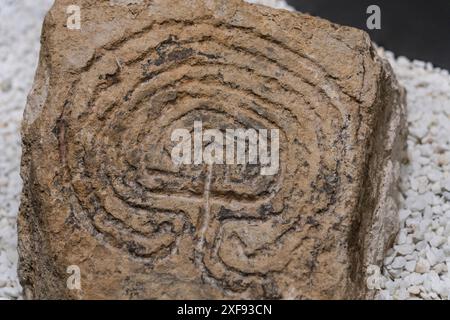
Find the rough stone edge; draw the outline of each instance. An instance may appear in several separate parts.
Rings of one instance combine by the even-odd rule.
[[[18,273],[19,281],[23,289],[23,298],[27,300],[31,300],[35,298],[34,294],[37,290],[34,286],[39,286],[39,282],[35,277],[45,277],[46,274],[53,273],[51,269],[52,264],[51,260],[44,264],[42,263],[42,259],[32,259],[37,256],[46,257],[40,252],[49,252],[45,245],[45,237],[41,234],[46,231],[41,229],[43,227],[39,222],[39,217],[34,210],[32,205],[33,199],[30,189],[34,183],[31,164],[31,153],[33,144],[39,144],[38,140],[30,136],[29,132],[38,120],[39,116],[42,111],[44,106],[48,101],[49,95],[51,67],[49,60],[49,51],[46,45],[46,30],[45,26],[50,24],[50,14],[55,4],[55,2],[46,15],[43,24],[41,35],[41,47],[39,55],[38,64],[32,87],[27,97],[26,105],[24,110],[21,130],[22,148],[20,175],[23,182],[23,188],[20,200],[20,205],[17,220],[17,225],[18,235],[33,235],[33,239],[25,238],[18,236],[18,250],[20,258],[18,262]],[[35,231],[31,231],[34,227]]]
[[[367,267],[374,266],[382,268],[385,254],[393,245],[400,228],[398,213],[400,207],[399,196],[400,164],[406,160],[406,143],[408,132],[407,124],[406,91],[399,83],[393,70],[388,61],[376,52],[376,46],[372,44],[371,49],[376,60],[381,66],[380,82],[382,86],[378,88],[374,108],[377,112],[375,130],[372,136],[370,157],[366,179],[367,187],[363,187],[364,194],[361,195],[361,207],[362,219],[359,237],[361,245],[360,252],[363,256],[363,265],[358,267],[357,282],[367,291],[357,298],[362,299],[374,299],[377,292],[367,287],[367,278],[375,274],[367,274]],[[367,206],[373,208],[369,216],[364,210]],[[375,205],[371,204],[372,199],[376,199]]]

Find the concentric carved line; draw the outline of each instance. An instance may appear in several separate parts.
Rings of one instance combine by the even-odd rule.
[[[320,91],[328,97],[330,103],[341,111],[341,114],[344,114],[341,106],[335,105],[339,95],[335,91],[339,88],[333,89],[331,88],[338,86],[333,84],[334,80],[329,78],[321,66],[313,62],[313,66],[315,69],[312,75],[313,80],[308,80],[304,75],[293,70],[287,65],[280,64],[280,61],[267,56],[266,52],[254,51],[258,48],[252,48],[252,51],[243,46],[231,45],[231,48],[252,57],[257,56],[275,64],[278,68],[294,74],[294,76],[302,80],[302,82],[306,83],[314,87],[318,85],[323,80],[331,84],[325,88],[318,87]],[[206,36],[203,34],[197,39],[192,37],[188,40],[180,40],[178,44],[189,44],[205,42],[208,43],[208,41],[219,44],[228,49],[228,44],[219,42],[219,39],[213,39],[214,35],[217,35],[217,26],[213,24],[208,24],[208,26],[215,29],[210,31],[212,32]],[[305,56],[301,55],[291,48],[281,46],[286,51],[296,57],[291,60],[296,61],[296,65],[301,65],[302,58],[309,62],[313,61]],[[259,34],[260,38],[266,41],[273,41],[268,43],[268,48],[275,44],[280,45],[279,41],[267,36]],[[226,26],[232,29],[234,34],[235,30],[248,30],[244,33],[248,36],[254,36],[250,28],[249,30],[234,26]],[[144,59],[148,54],[150,52],[155,50],[158,44],[154,45],[156,46],[148,49],[139,57],[140,60]],[[107,52],[111,50],[116,50],[121,48],[121,46],[117,47],[116,45],[106,45],[104,48]],[[98,56],[93,62],[88,64],[87,70],[90,70],[93,66],[97,64],[100,59]],[[169,23],[161,23],[162,26],[176,26],[174,24],[167,22]],[[132,60],[131,64],[137,63],[139,60]],[[239,34],[233,39],[239,39]],[[146,39],[139,39],[135,41],[143,41]],[[167,37],[171,36],[170,32],[168,32]],[[242,45],[247,44],[240,40],[239,41],[243,42]],[[165,38],[162,42],[167,41]],[[193,23],[188,23],[188,26]]]
[[[79,81],[73,84],[74,97],[69,99],[70,108],[64,111],[62,118],[72,120],[67,133],[70,137],[67,148],[73,155],[68,165],[74,195],[79,199],[78,218],[89,229],[93,226],[97,236],[113,247],[125,250],[133,257],[156,264],[177,254],[180,246],[188,243],[194,251],[196,265],[209,283],[234,290],[243,290],[256,283],[264,283],[266,277],[276,274],[291,262],[278,252],[294,252],[300,246],[306,224],[302,217],[303,210],[313,210],[319,200],[302,197],[312,188],[330,188],[328,172],[339,171],[339,163],[325,163],[321,156],[306,165],[302,153],[313,155],[330,149],[338,160],[342,152],[341,141],[327,141],[325,136],[337,136],[336,132],[346,129],[346,110],[332,100],[346,99],[335,82],[320,65],[279,41],[251,29],[205,21],[209,32],[195,33],[192,24],[185,21],[170,21],[155,23],[123,40],[112,43],[100,49],[82,71]],[[282,133],[281,166],[279,174],[271,180],[265,179],[265,190],[252,189],[251,180],[233,184],[224,177],[233,175],[233,168],[216,166],[193,168],[171,168],[168,134],[176,125],[189,127],[198,116],[207,126],[228,125],[251,128],[265,125]],[[254,40],[269,45],[273,52],[264,52],[252,44]],[[142,41],[142,51],[132,55],[127,49]],[[331,112],[336,117],[329,122],[322,120],[322,115]],[[161,39],[145,40],[156,30]],[[315,93],[323,101],[323,105],[313,103]],[[298,196],[295,204],[290,202],[289,194]],[[127,58],[117,66],[117,56]],[[293,68],[291,62],[296,59],[300,68]],[[216,35],[230,35],[226,42]],[[307,108],[314,110],[313,117],[306,112]],[[318,197],[334,197],[325,192]],[[86,101],[81,98],[91,92]],[[237,80],[232,74],[241,74]]]

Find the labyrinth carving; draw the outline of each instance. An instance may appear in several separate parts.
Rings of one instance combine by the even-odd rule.
[[[22,173],[24,185],[18,222],[21,285],[28,299],[359,299],[371,295],[366,285],[367,265],[380,265],[397,232],[397,180],[406,137],[405,97],[388,64],[382,61],[365,32],[302,14],[253,5],[240,0],[146,0],[140,1],[78,0],[80,29],[69,28],[67,6],[74,5],[71,0],[57,0],[45,19],[39,67],[24,115]],[[67,289],[67,266],[79,267],[82,290]]]
[[[305,15],[251,5],[239,0],[186,0],[102,1],[80,0],[80,29],[68,29],[67,10],[70,0],[57,0],[46,19],[42,36],[42,51],[34,87],[29,99],[23,126],[22,178],[25,184],[18,221],[21,283],[28,298],[140,299],[304,299],[360,298],[366,295],[365,271],[368,264],[380,265],[396,230],[395,186],[404,133],[404,98],[389,68],[381,61],[365,33]],[[79,267],[83,290],[67,290],[67,265]],[[213,149],[215,161],[207,161]]]
[[[290,254],[302,246],[314,246],[305,237],[305,226],[313,220],[312,216],[325,212],[335,203],[339,179],[340,162],[345,156],[343,140],[350,117],[337,98],[345,96],[321,65],[282,42],[255,30],[224,23],[216,23],[206,20],[197,22],[174,20],[154,22],[126,39],[111,43],[99,50],[76,81],[71,84],[71,95],[65,104],[62,119],[65,141],[62,153],[68,163],[73,196],[79,206],[77,218],[89,231],[109,245],[124,251],[136,259],[155,262],[175,254],[190,254],[179,249],[189,247],[193,250],[194,262],[206,281],[241,291],[255,282],[262,282],[267,274],[281,272],[290,262]],[[175,166],[170,157],[173,144],[170,133],[177,128],[193,128],[194,121],[202,121],[205,128],[279,129],[280,135],[280,168],[274,176],[259,175],[259,165],[187,165]]]

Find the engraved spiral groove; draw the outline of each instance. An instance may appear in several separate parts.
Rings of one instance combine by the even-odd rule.
[[[71,124],[66,130],[67,167],[70,174],[71,192],[77,204],[76,217],[86,229],[112,247],[127,251],[134,258],[154,263],[178,254],[191,254],[182,251],[192,246],[194,262],[202,271],[205,280],[220,286],[244,289],[256,282],[263,283],[265,277],[286,267],[291,261],[279,252],[293,252],[301,245],[310,245],[303,233],[310,215],[324,212],[327,208],[317,207],[317,202],[333,205],[338,184],[333,178],[338,176],[340,159],[346,158],[343,142],[335,139],[346,135],[347,112],[336,97],[346,96],[320,65],[291,49],[283,43],[251,29],[205,21],[200,24],[168,20],[150,25],[127,39],[108,44],[94,56],[78,81],[72,83],[71,94],[65,105],[62,120]],[[214,165],[211,169],[205,165],[175,167],[170,159],[171,133],[176,128],[192,128],[195,120],[202,120],[206,128],[255,128],[278,129],[280,133],[280,169],[275,176],[261,176],[253,166]],[[328,199],[306,198],[311,189],[322,189],[327,191],[316,195]],[[334,153],[332,157],[323,158],[323,152]],[[297,90],[299,82],[304,83],[302,91]]]

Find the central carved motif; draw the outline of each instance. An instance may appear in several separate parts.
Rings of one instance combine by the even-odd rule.
[[[323,89],[308,84],[308,76],[324,77],[321,70],[308,60],[250,30],[236,29],[231,26],[209,25],[208,35],[197,27],[168,21],[151,27],[158,32],[141,34],[102,52],[72,89],[74,96],[92,86],[92,78],[96,83],[88,101],[72,98],[61,118],[71,123],[65,134],[70,136],[66,152],[72,153],[68,165],[75,197],[80,205],[77,216],[83,226],[110,245],[128,252],[133,257],[154,263],[177,254],[190,254],[179,248],[193,250],[194,262],[202,272],[204,279],[220,285],[244,289],[255,281],[261,282],[268,273],[281,271],[290,261],[290,255],[302,242],[307,217],[326,208],[315,207],[315,203],[333,203],[332,190],[338,182],[332,179],[339,167],[339,162],[320,156],[322,150],[332,145],[337,155],[342,151],[341,142],[325,137],[337,137],[345,117],[329,98],[334,86]],[[279,167],[272,175],[263,175],[264,166],[260,164],[174,164],[172,153],[178,142],[173,141],[172,133],[179,128],[190,128],[193,132],[197,121],[202,121],[203,130],[216,129],[226,137],[226,129],[278,130],[279,136]],[[129,51],[138,41],[145,42],[147,47],[136,57]],[[267,41],[269,50],[256,53],[252,44]],[[304,197],[311,189],[327,189],[331,191],[318,194],[314,199]],[[273,60],[275,55],[289,60],[296,59],[296,70],[281,60]],[[300,93],[294,89],[300,80],[311,90]],[[317,104],[311,95],[321,95],[324,104]],[[128,57],[127,61],[117,61],[116,56]],[[304,105],[309,105],[315,112],[306,112]],[[277,101],[286,101],[286,97],[291,97],[288,105]],[[270,73],[278,73],[278,79],[271,78]],[[99,69],[111,72],[98,74]]]

